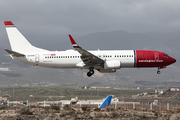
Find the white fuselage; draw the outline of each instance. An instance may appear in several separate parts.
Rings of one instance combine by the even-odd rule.
[[[37,53],[26,53],[26,56],[24,57],[14,57],[13,55],[13,59],[15,59],[15,60],[29,64],[36,65],[43,67],[56,68],[85,68],[81,58],[80,59],[81,54],[79,54],[79,52],[72,50],[68,50],[64,51],[53,51]],[[99,51],[88,51],[91,53],[106,61],[115,60],[117,60],[121,62],[121,67],[123,68],[130,67],[134,67],[134,50],[101,50],[103,51],[97,50]]]
[[[94,74],[94,69],[99,70],[97,71],[105,73],[112,72],[116,72],[116,69],[125,68],[138,67],[136,68],[145,67],[158,67],[158,72],[157,70],[158,75],[160,73],[159,69],[161,68],[165,68],[167,66],[177,61],[173,58],[164,53],[156,51],[142,50],[106,50],[88,51],[79,46],[72,37],[70,34],[69,37],[72,45],[77,51],[72,50],[60,51],[50,51],[33,46],[21,33],[14,25],[11,21],[4,21],[11,48],[11,50],[7,49],[5,49],[9,54],[12,59],[29,64],[45,67],[54,68],[72,68],[89,69],[89,72],[87,74],[88,78]]]

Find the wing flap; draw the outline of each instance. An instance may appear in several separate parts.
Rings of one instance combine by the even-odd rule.
[[[11,50],[7,49],[5,49],[10,55],[20,57],[25,56],[25,55]]]

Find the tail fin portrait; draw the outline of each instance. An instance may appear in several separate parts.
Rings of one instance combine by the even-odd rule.
[[[111,103],[112,95],[107,96],[106,98],[100,106],[99,108],[107,108]]]
[[[15,26],[11,21],[4,21],[4,25],[5,23],[7,33],[9,40],[12,51],[20,53],[25,53],[32,52],[36,50],[37,52],[37,50],[40,51],[47,51],[39,48],[37,48],[31,45],[31,43],[29,43],[29,42],[21,33]]]

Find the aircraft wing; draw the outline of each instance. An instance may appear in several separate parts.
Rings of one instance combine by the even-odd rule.
[[[6,49],[5,49],[9,54],[13,56],[16,56],[21,57],[26,55],[10,50]]]
[[[104,60],[103,60],[100,58],[94,55],[86,50],[85,50],[82,48],[77,44],[76,43],[70,34],[69,37],[71,41],[73,47],[81,54],[81,58],[84,63],[88,66],[102,65],[103,62],[104,64]]]

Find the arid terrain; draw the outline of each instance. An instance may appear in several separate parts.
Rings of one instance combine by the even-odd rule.
[[[131,110],[125,109],[127,110],[120,109],[108,108],[104,109],[92,108],[87,107],[79,108],[74,108],[72,109],[66,106],[62,108],[58,109],[60,108],[56,106],[57,107],[45,108],[28,107],[12,108],[8,108],[4,107],[3,110],[0,110],[0,120],[77,120],[75,119],[84,120],[179,120],[180,118],[180,110],[168,111],[153,111],[155,110],[149,111]]]
[[[180,91],[164,90],[164,94],[158,94],[158,96],[154,98],[154,90],[150,89],[143,89],[139,90],[131,89],[124,90],[120,89],[87,89],[87,90],[80,88],[76,88],[42,87],[24,88],[18,87],[20,88],[1,88],[1,95],[11,101],[18,100],[22,103],[12,103],[9,106],[11,107],[4,106],[0,106],[0,120],[72,120],[76,119],[85,120],[104,120],[102,119],[109,120],[109,119],[116,120],[172,120],[176,120],[180,119],[180,108],[178,107],[179,103],[180,95]],[[63,107],[58,107],[62,105],[58,104],[59,106],[53,105],[52,103],[47,107],[42,107],[40,103],[36,104],[36,100],[40,101],[45,100],[49,101],[66,99],[67,100],[72,100],[70,99],[77,96],[80,98],[79,101],[88,98],[89,100],[100,99],[105,98],[109,93],[114,94],[114,98],[118,98],[119,100],[116,106],[113,102],[111,106],[105,109],[98,109],[97,106],[99,105],[90,105],[88,104],[80,106],[76,104],[72,105],[72,109],[70,104]],[[25,106],[21,101],[25,101],[28,99],[29,101],[29,106]],[[157,105],[153,104],[154,100],[158,100]],[[62,98],[61,99],[60,95],[65,97]],[[133,102],[138,102],[134,105]],[[11,91],[14,89],[14,92]]]

